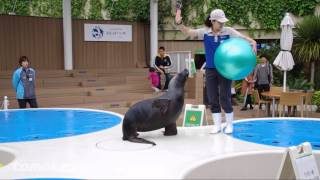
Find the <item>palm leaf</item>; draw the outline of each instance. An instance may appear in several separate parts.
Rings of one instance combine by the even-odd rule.
[[[308,63],[312,61],[316,61],[320,60],[320,16],[309,16],[304,18],[301,22],[297,24],[295,31],[295,38],[293,46],[293,53],[295,56],[297,60]]]

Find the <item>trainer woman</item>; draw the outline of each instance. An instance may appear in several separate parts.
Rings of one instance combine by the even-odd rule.
[[[244,39],[250,42],[255,52],[256,52],[256,42],[252,39],[248,37],[243,35],[234,29],[230,27],[225,27],[224,25],[228,20],[225,15],[224,11],[220,9],[214,9],[207,18],[205,22],[205,27],[198,29],[192,29],[187,27],[182,24],[181,10],[181,6],[177,6],[177,9],[175,21],[182,33],[189,36],[197,38],[203,40],[205,49],[206,65],[206,86],[209,103],[211,106],[212,117],[214,121],[214,125],[213,129],[211,133],[217,133],[221,131],[221,106],[225,113],[227,125],[224,131],[226,133],[233,133],[233,126],[232,122],[234,118],[232,105],[231,100],[231,85],[232,81],[221,76],[216,69],[214,58],[215,51],[220,44],[231,37],[239,37]]]

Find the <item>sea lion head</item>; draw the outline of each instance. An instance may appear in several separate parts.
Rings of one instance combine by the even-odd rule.
[[[182,88],[183,89],[187,79],[188,79],[189,71],[186,69],[184,69],[184,70],[177,74],[170,82],[169,86],[169,90],[172,89],[178,89]]]

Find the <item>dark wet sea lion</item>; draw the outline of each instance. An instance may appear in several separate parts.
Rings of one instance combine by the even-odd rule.
[[[159,97],[145,100],[139,102],[132,106],[126,113],[124,117],[122,126],[123,136],[123,140],[126,140],[137,143],[144,143],[151,144],[155,145],[155,143],[138,137],[138,132],[142,132],[151,131],[163,128],[165,128],[164,135],[168,136],[177,134],[176,120],[177,120],[182,111],[184,103],[184,87],[189,74],[187,69],[186,69],[174,76],[169,85],[168,92]]]

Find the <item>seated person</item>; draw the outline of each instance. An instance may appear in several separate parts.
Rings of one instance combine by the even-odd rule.
[[[155,61],[155,68],[157,69],[161,82],[161,75],[165,75],[165,84],[163,88],[163,90],[167,90],[168,88],[169,82],[170,80],[170,76],[168,71],[168,67],[171,66],[171,61],[169,55],[165,54],[165,49],[164,47],[160,47],[159,49],[159,53],[156,58]],[[159,88],[160,90],[161,88],[161,83],[160,81]]]

